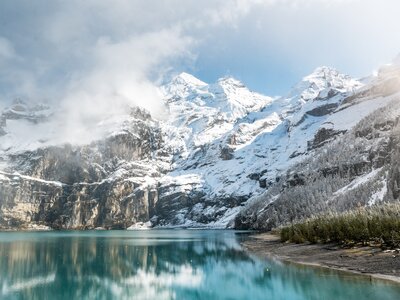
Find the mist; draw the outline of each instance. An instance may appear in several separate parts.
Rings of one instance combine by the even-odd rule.
[[[27,137],[41,135],[43,140],[77,143],[86,143],[104,135],[124,119],[132,106],[139,106],[149,111],[155,119],[165,119],[166,112],[159,86],[177,73],[186,70],[208,83],[226,75],[233,75],[254,90],[270,95],[284,94],[299,80],[320,65],[329,65],[356,77],[368,75],[382,64],[390,61],[400,50],[400,41],[395,36],[394,30],[400,27],[400,21],[396,16],[400,4],[392,0],[379,1],[341,0],[288,0],[182,1],[177,0],[159,1],[92,0],[86,1],[18,1],[4,0],[0,5],[0,16],[3,21],[0,30],[0,109],[10,104],[13,99],[20,98],[32,103],[47,102],[55,110],[47,126],[39,129],[31,125],[17,133],[27,132]]]
[[[157,9],[153,9],[156,2],[128,1],[87,1],[53,2],[48,6],[47,1],[41,1],[34,7],[27,1],[20,3],[20,14],[29,14],[28,19],[14,24],[14,30],[26,31],[33,39],[26,37],[13,38],[0,36],[0,63],[3,69],[0,73],[2,105],[7,106],[16,98],[20,98],[32,105],[42,102],[49,104],[54,112],[44,124],[35,125],[24,122],[9,122],[9,136],[3,139],[2,149],[12,145],[19,145],[21,149],[33,147],[38,144],[57,144],[62,143],[85,144],[100,138],[118,128],[129,116],[130,108],[137,106],[148,110],[155,119],[163,119],[167,113],[159,87],[173,71],[175,66],[185,63],[190,63],[196,58],[192,48],[198,41],[187,32],[188,26],[199,28],[203,26],[201,18],[212,13],[213,23],[218,24],[227,16],[219,17],[217,8],[216,12],[197,10],[195,15],[187,16],[188,7],[179,10],[178,0],[160,4],[157,0]],[[8,1],[2,4],[12,15],[17,9]],[[211,7],[212,11],[220,6],[225,6],[222,1],[217,1]],[[193,3],[188,6],[192,8],[198,6]]]

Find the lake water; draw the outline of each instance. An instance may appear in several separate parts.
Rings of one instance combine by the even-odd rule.
[[[0,233],[0,299],[186,299],[286,299],[355,299],[359,300],[372,299],[400,299],[400,286],[392,283],[371,281],[363,277],[318,268],[298,267],[268,260],[262,260],[245,252],[240,245],[241,240],[247,238],[247,234],[233,231],[193,230],[152,230],[150,231],[97,231],[75,232],[8,232]]]

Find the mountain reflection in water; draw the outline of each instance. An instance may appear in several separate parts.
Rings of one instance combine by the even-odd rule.
[[[0,233],[0,299],[358,299],[400,299],[400,287],[394,284],[379,282],[370,282],[362,277],[350,275],[344,275],[334,271],[303,267],[294,267],[274,261],[261,260],[245,252],[240,245],[240,240],[247,238],[247,234],[233,231],[193,230],[152,230],[150,231],[100,231],[78,232],[14,232]]]

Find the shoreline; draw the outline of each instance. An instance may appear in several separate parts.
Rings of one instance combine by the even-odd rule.
[[[400,254],[395,252],[386,252],[376,248],[368,247],[341,248],[340,246],[332,244],[303,244],[281,243],[279,237],[270,233],[259,233],[250,236],[247,240],[241,243],[245,250],[257,256],[264,258],[275,259],[290,264],[329,269],[362,276],[371,280],[380,280],[389,281],[393,283],[400,284]]]

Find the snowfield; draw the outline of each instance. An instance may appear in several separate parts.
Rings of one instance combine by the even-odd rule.
[[[282,97],[269,97],[251,91],[239,81],[230,77],[222,78],[212,84],[206,83],[187,73],[182,73],[160,88],[168,115],[166,119],[158,120],[142,110],[127,107],[126,112],[108,116],[89,124],[83,138],[79,139],[79,132],[72,138],[63,136],[67,129],[60,110],[44,105],[29,105],[19,100],[0,114],[0,187],[22,180],[63,188],[73,185],[93,187],[111,186],[119,193],[126,191],[117,184],[127,184],[132,190],[119,201],[133,201],[138,195],[154,207],[151,214],[148,206],[146,216],[131,221],[128,229],[143,229],[153,226],[213,227],[222,228],[234,226],[234,219],[242,209],[257,201],[269,204],[278,199],[277,194],[268,196],[267,190],[289,174],[292,167],[307,159],[311,159],[320,148],[352,130],[362,119],[399,98],[399,91],[386,94],[378,89],[383,84],[390,86],[389,78],[396,78],[398,70],[395,64],[382,69],[380,74],[359,81],[328,67],[320,67],[297,83],[287,95]],[[51,165],[58,162],[56,157],[51,163],[42,162],[54,147],[69,149],[68,155],[75,155],[80,164],[85,163],[81,182],[65,182],[50,178],[40,178]],[[337,190],[334,196],[348,192],[374,179],[381,170],[377,167]],[[387,187],[383,184],[369,201],[369,205],[382,200],[387,191]],[[156,197],[150,201],[146,193],[153,193]],[[262,213],[266,208],[261,208],[257,213]]]

